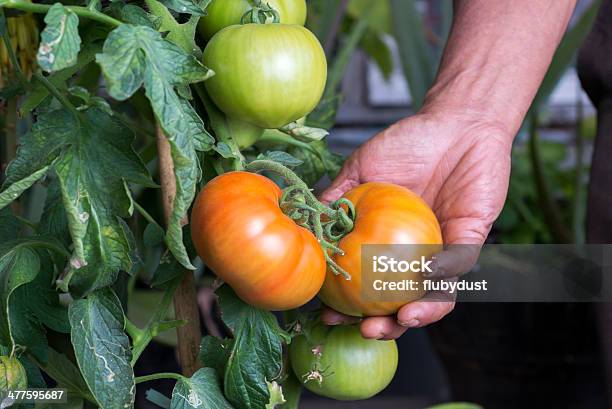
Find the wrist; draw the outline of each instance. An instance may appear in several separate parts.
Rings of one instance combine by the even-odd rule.
[[[495,130],[501,136],[511,142],[519,130],[529,105],[506,97],[501,93],[494,94],[495,84],[484,77],[471,77],[468,73],[456,75],[447,79],[441,74],[427,94],[424,103],[419,113],[458,122],[478,124]]]

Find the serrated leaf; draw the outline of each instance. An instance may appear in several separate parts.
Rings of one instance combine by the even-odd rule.
[[[128,181],[146,186],[155,186],[146,169],[131,146],[134,136],[121,122],[95,107],[84,111],[80,120],[65,110],[51,112],[49,121],[61,121],[63,129],[67,129],[69,133],[64,135],[66,146],[53,166],[58,176],[62,199],[74,248],[74,254],[70,264],[71,270],[62,284],[78,295],[83,295],[113,283],[120,270],[128,272],[133,268],[133,258],[130,237],[121,218],[129,216],[131,204],[124,182]]]
[[[301,165],[303,161],[286,152],[282,151],[269,151],[264,154],[258,155],[257,159],[271,160],[272,161],[277,162],[285,166],[293,168]]]
[[[109,93],[116,99],[127,99],[144,83],[146,95],[150,101],[154,112],[170,144],[174,167],[177,190],[172,213],[167,228],[166,243],[177,260],[186,268],[194,269],[183,243],[182,221],[195,195],[197,182],[200,176],[196,150],[210,150],[214,141],[206,130],[202,121],[189,102],[177,95],[176,87],[208,79],[213,73],[191,55],[186,53],[174,44],[162,38],[160,34],[148,27],[123,25],[112,31],[104,44],[103,53],[97,56],[109,88]]]
[[[40,67],[47,72],[54,72],[71,66],[76,63],[78,54],[80,49],[81,40],[78,31],[79,20],[77,15],[72,11],[65,7],[60,3],[55,3],[48,11],[44,19],[46,26],[41,35],[41,40],[37,56],[37,60]]]
[[[183,378],[177,382],[173,390],[170,409],[196,409],[200,408],[215,409],[232,409],[232,407],[225,398],[221,390],[217,376],[213,368],[201,368],[190,378]]]
[[[88,387],[99,406],[103,408],[130,408],[134,405],[135,393],[135,385],[133,369],[130,364],[131,358],[131,352],[128,338],[124,331],[125,317],[119,299],[109,288],[91,294],[85,299],[77,300],[72,303],[69,310],[69,315],[71,327],[71,339],[79,368]]]
[[[267,382],[271,382],[280,376],[282,365],[282,341],[288,342],[289,337],[278,325],[276,318],[271,312],[255,308],[245,303],[236,296],[229,286],[224,285],[217,291],[221,308],[223,320],[232,332],[234,336],[230,344],[231,350],[224,372],[224,389],[226,396],[231,403],[241,408],[256,409],[264,409],[270,400],[270,395]]]

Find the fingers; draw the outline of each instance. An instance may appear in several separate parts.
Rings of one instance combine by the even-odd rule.
[[[323,323],[327,325],[336,325],[351,324],[359,321],[360,319],[359,317],[349,316],[341,313],[326,306],[323,306],[321,313],[320,318]]]
[[[381,317],[370,317],[363,320],[360,327],[361,333],[364,338],[389,340],[390,339],[395,339],[401,336],[408,328],[403,326],[399,325],[394,316],[385,316]]]
[[[454,300],[445,300],[451,297],[445,294],[438,294],[434,292],[428,294],[420,300],[405,305],[398,311],[397,318],[397,322],[402,326],[409,328],[416,328],[425,326],[438,321],[453,310],[455,304]]]
[[[355,168],[352,164],[353,162],[351,158],[349,158],[338,175],[331,184],[321,195],[321,199],[325,204],[337,200],[347,191],[358,185],[359,185],[359,179],[355,170]]]
[[[423,275],[427,278],[446,278],[457,277],[470,271],[477,261],[480,253],[481,246],[478,244],[453,244],[445,247],[443,251],[433,256],[431,266],[431,272],[424,272]]]

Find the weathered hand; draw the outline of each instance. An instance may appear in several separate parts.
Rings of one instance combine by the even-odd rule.
[[[435,114],[419,114],[399,122],[372,138],[352,154],[333,183],[322,195],[324,201],[334,201],[346,191],[362,183],[373,181],[383,181],[405,186],[421,196],[433,209],[441,225],[446,250],[436,256],[433,276],[451,278],[470,270],[478,255],[478,250],[486,238],[493,223],[501,211],[507,192],[510,169],[510,156],[512,137],[493,124],[466,120],[460,117],[442,116]],[[407,328],[427,325],[440,319],[454,308],[454,301],[435,301],[436,294],[429,294],[425,299],[402,306],[396,317],[372,317],[364,319],[361,325],[362,334],[368,338],[398,338]],[[330,325],[354,321],[355,317],[348,317],[328,308],[322,314],[323,321]],[[451,246],[456,244],[470,244],[475,246]]]

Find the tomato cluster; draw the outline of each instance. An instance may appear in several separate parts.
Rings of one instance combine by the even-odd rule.
[[[309,217],[297,224],[295,214],[290,214],[282,191],[268,178],[254,173],[237,171],[217,176],[204,187],[196,199],[191,220],[193,242],[201,259],[247,303],[268,310],[286,310],[302,306],[318,294],[323,302],[342,313],[357,316],[385,315],[395,313],[403,302],[364,302],[361,297],[361,245],[366,244],[417,244],[442,245],[441,230],[435,215],[422,199],[406,188],[386,183],[366,183],[351,190],[344,195],[355,209],[341,208],[353,217],[351,230],[335,243],[326,246],[320,228],[310,228]],[[208,15],[201,19],[199,29],[207,44],[203,54],[204,64],[216,72],[206,83],[207,91],[218,108],[226,114],[229,130],[241,150],[254,144],[266,129],[280,128],[307,115],[319,102],[326,84],[327,66],[324,51],[315,36],[303,26],[306,16],[305,0],[267,0],[281,22],[261,24],[240,23],[258,1],[238,0],[213,0],[208,7]],[[291,344],[290,355],[294,373],[312,392],[338,399],[365,399],[386,388],[395,373],[398,357],[395,341],[363,340],[357,326],[328,327],[317,325],[307,333],[296,338]],[[341,210],[339,201],[335,209],[314,218],[314,225]],[[313,201],[300,203],[304,209],[314,202],[323,207],[311,194]],[[423,292],[414,292],[408,302],[423,297]],[[439,248],[434,246],[429,254],[418,254],[428,257]],[[349,279],[337,271],[348,272]]]
[[[246,0],[213,0],[207,9],[207,15],[200,20],[199,31],[208,41],[203,54],[203,61],[205,65],[215,71],[216,75],[206,82],[206,88],[214,102],[231,120],[251,124],[251,130],[238,130],[241,147],[245,148],[254,143],[264,130],[278,128],[297,120],[312,111],[318,103],[323,93],[327,76],[327,65],[324,51],[316,37],[303,26],[306,19],[306,5],[304,0],[273,0],[265,3],[278,12],[280,23],[264,24],[240,24],[242,17],[251,10],[252,4]]]

